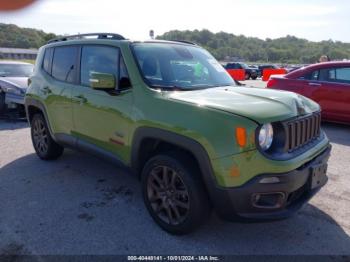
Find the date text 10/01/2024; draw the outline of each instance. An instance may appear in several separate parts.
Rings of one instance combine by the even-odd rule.
[[[207,256],[203,255],[205,256],[128,256],[128,261],[218,261],[220,260],[218,256]]]

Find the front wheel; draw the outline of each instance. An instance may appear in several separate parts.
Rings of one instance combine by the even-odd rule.
[[[55,142],[51,136],[46,122],[42,114],[38,113],[33,116],[31,122],[31,132],[32,142],[35,150],[37,154],[41,159],[46,160],[51,160],[56,159],[62,155],[64,148]]]
[[[154,156],[146,164],[142,173],[142,185],[144,202],[150,214],[156,223],[164,230],[172,234],[185,234],[192,231],[206,220],[210,212],[210,206],[206,191],[202,183],[197,170],[194,165],[183,157],[181,153],[168,153]]]
[[[245,73],[245,79],[248,80],[250,79],[250,74],[249,73]]]

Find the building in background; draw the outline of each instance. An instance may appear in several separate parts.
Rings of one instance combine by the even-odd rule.
[[[30,49],[12,48],[4,48],[0,47],[0,59],[19,60],[35,60],[37,56],[38,50],[34,49]]]

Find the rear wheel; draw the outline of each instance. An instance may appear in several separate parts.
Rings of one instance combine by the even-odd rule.
[[[257,76],[252,77],[253,80],[256,80],[257,78]]]
[[[51,160],[56,159],[62,155],[64,148],[55,142],[51,136],[46,122],[42,114],[38,113],[32,117],[31,124],[31,132],[32,142],[35,150],[38,156],[42,159],[47,160]]]
[[[208,198],[204,187],[200,179],[197,169],[179,153],[171,153],[156,155],[147,162],[143,170],[142,175],[143,198],[147,208],[155,222],[164,230],[172,234],[185,234],[192,231],[203,222],[205,221],[210,212],[210,207]]]

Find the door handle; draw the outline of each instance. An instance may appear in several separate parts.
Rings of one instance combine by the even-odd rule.
[[[87,99],[82,95],[76,95],[78,96],[74,96],[74,100],[82,104],[82,103],[86,103],[87,101]]]
[[[47,86],[46,86],[41,89],[44,94],[47,94],[52,93],[51,89]]]
[[[307,84],[310,86],[321,86],[321,84],[320,83],[316,83],[312,82]]]

